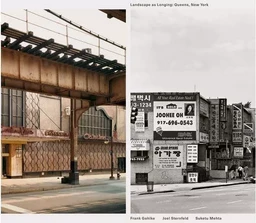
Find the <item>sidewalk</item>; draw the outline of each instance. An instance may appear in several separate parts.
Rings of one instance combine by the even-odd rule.
[[[131,194],[143,195],[147,194],[158,193],[176,192],[179,191],[188,191],[192,190],[210,188],[215,187],[228,186],[240,184],[247,184],[251,182],[249,181],[243,181],[243,179],[237,179],[229,180],[228,179],[227,184],[225,179],[213,179],[208,181],[199,183],[190,183],[170,184],[158,184],[153,186],[153,191],[151,192],[147,192],[147,185],[131,185]]]
[[[78,187],[82,187],[96,185],[105,185],[109,183],[109,182],[118,181],[122,181],[125,185],[126,178],[126,174],[121,172],[121,176],[120,180],[116,180],[116,175],[114,175],[115,179],[110,181],[109,176],[110,178],[110,173],[106,173],[98,174],[100,173],[95,174],[91,173],[90,174],[86,174],[82,175],[79,176],[79,185],[63,184],[61,184],[61,177],[46,177],[32,178],[10,179],[1,179],[1,194],[8,194],[19,193],[39,191],[41,191],[63,189]]]

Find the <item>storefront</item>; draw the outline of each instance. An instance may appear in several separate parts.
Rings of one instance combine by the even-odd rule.
[[[186,172],[190,165],[196,166],[198,162],[199,128],[199,93],[137,93],[133,93],[131,99],[131,105],[138,108],[139,117],[135,123],[131,126],[131,137],[137,140],[131,139],[131,184],[145,183],[152,180],[155,184],[183,183]],[[187,158],[192,154],[188,153],[190,146],[196,146],[196,152],[193,150],[192,158],[196,157],[196,162],[192,159],[193,164]],[[148,138],[144,142],[144,144],[140,142],[139,139]],[[142,107],[144,104],[148,105],[146,109]],[[149,143],[147,148],[145,143],[147,140]],[[144,115],[140,115],[143,111]],[[141,122],[139,126],[137,122]]]

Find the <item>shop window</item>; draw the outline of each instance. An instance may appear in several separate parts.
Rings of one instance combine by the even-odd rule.
[[[148,156],[148,151],[137,151],[137,154],[135,155],[140,156]]]
[[[108,118],[102,110],[97,110],[93,107],[91,107],[85,112],[84,112],[79,120],[79,135],[83,135],[86,133],[95,135],[106,136],[111,136],[112,130],[112,123],[111,119]]]
[[[24,101],[23,92],[18,90],[8,89],[2,88],[1,95],[2,95],[1,100],[2,98],[1,113],[1,121],[3,126],[23,126],[23,119]]]

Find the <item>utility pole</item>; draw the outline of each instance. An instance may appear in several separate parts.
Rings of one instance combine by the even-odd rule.
[[[110,149],[111,161],[111,173],[110,180],[111,180],[115,179],[113,175],[113,170],[114,166],[113,161],[113,134],[111,134],[111,140],[110,144],[111,148],[110,147],[111,151]]]

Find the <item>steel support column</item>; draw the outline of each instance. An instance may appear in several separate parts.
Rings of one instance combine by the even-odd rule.
[[[75,185],[79,184],[79,174],[77,166],[77,152],[78,146],[77,139],[78,131],[77,127],[78,125],[76,117],[76,101],[75,99],[71,99],[71,151],[70,155],[71,160],[70,164],[69,183]]]

